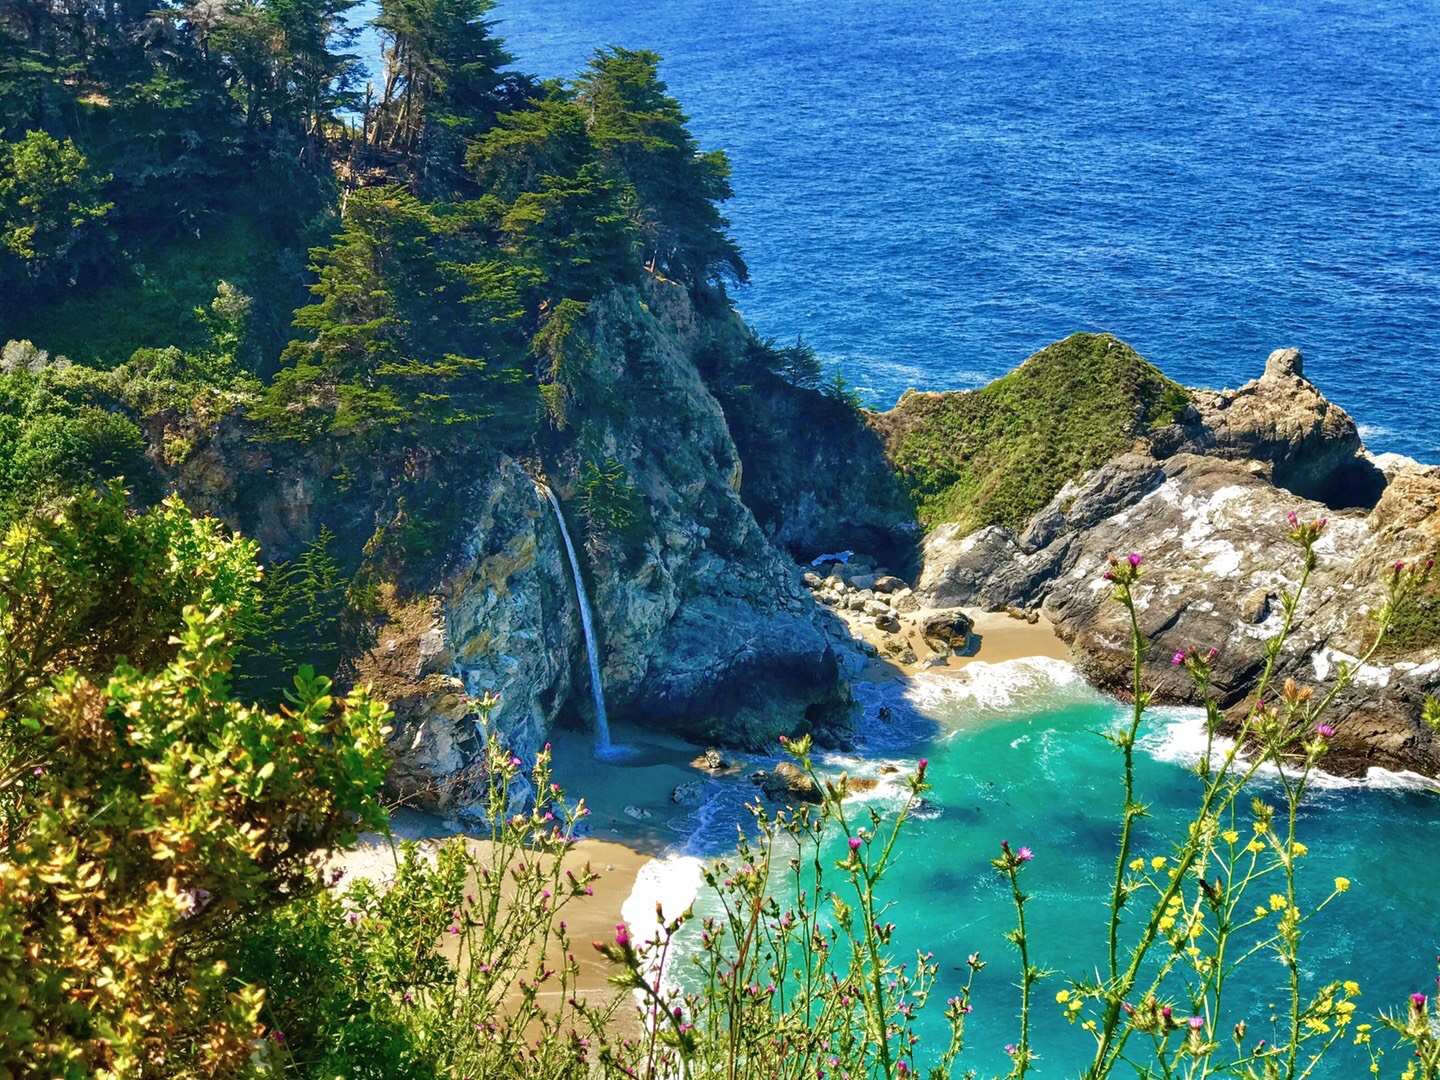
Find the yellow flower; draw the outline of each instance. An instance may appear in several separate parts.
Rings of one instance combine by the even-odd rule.
[[[1233,845],[1239,841],[1239,833],[1232,829],[1222,832],[1222,838],[1229,844]]]
[[[1252,839],[1246,846],[1245,850],[1253,854],[1260,854],[1264,849],[1264,845],[1258,840]]]
[[[1130,869],[1137,872],[1143,870],[1145,866],[1145,860],[1142,858],[1134,858],[1129,864]]]
[[[1298,857],[1302,857],[1308,854],[1308,847],[1304,844],[1298,841],[1292,841],[1290,850],[1292,855]]]
[[[1150,860],[1151,866],[1155,870],[1163,869],[1167,862],[1167,858],[1164,856],[1155,856]]]
[[[1264,918],[1268,913],[1267,909],[1263,906],[1257,905],[1254,910],[1255,916],[1258,918]]]
[[[1199,957],[1200,953],[1200,949],[1196,945],[1191,945],[1186,950],[1187,954],[1193,959]]]
[[[1348,980],[1343,983],[1343,990],[1349,995],[1353,996],[1360,994],[1360,985],[1355,980]]]
[[[1055,994],[1055,1001],[1062,1004],[1069,1000],[1070,996],[1070,990],[1062,989]]]
[[[1349,890],[1351,883],[1349,879],[1345,877],[1336,877],[1334,880],[1334,885],[1336,892],[1342,893]]]
[[[1289,905],[1286,897],[1277,893],[1272,893],[1269,899],[1270,908],[1275,911],[1280,911],[1284,909]]]
[[[1159,929],[1163,931],[1167,931],[1173,928],[1175,924],[1175,919],[1171,916],[1168,915],[1161,918],[1159,922]]]

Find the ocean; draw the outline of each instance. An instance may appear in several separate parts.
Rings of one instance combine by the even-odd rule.
[[[787,341],[802,336],[876,408],[891,405],[906,388],[969,389],[1001,375],[1046,343],[1078,330],[1114,332],[1182,383],[1233,387],[1257,375],[1272,348],[1300,346],[1311,378],[1359,421],[1368,447],[1440,462],[1440,14],[1433,3],[1110,0],[1100,2],[863,0],[500,0],[494,15],[521,67],[546,77],[576,74],[598,44],[655,49],[704,146],[729,152],[736,195],[726,208],[753,275],[734,299],[759,332]],[[1009,926],[1009,898],[989,864],[1003,838],[1036,851],[1026,874],[1035,962],[1080,977],[1102,962],[1101,908],[1111,872],[1120,789],[1115,751],[1099,735],[1119,712],[1061,667],[1016,689],[1012,669],[994,672],[986,695],[954,696],[924,677],[872,692],[867,744],[850,769],[929,757],[933,807],[911,826],[886,893],[898,902],[896,954],[933,948],[943,963],[937,1003],[958,987],[966,954],[979,949],[991,963],[979,980],[966,1063],[988,1073],[1008,1066],[1001,1047],[1014,1037],[1016,959],[999,935]],[[1306,902],[1313,904],[1337,873],[1355,882],[1306,934],[1306,986],[1352,977],[1364,986],[1361,1013],[1399,1006],[1411,991],[1433,991],[1439,939],[1430,869],[1440,864],[1440,803],[1405,779],[1381,774],[1364,784],[1326,782],[1309,797],[1304,814]],[[1144,854],[1163,854],[1193,794],[1194,715],[1170,711],[1150,720],[1139,764],[1140,796],[1152,805],[1138,844]],[[696,886],[696,857],[723,851],[742,812],[744,789],[719,788],[632,899],[636,917]],[[1058,976],[1037,990],[1035,1077],[1073,1076],[1087,1043],[1052,1002]],[[1269,1037],[1284,971],[1263,954],[1251,960],[1230,1001],[1254,1039]],[[1366,1064],[1348,1044],[1319,1077],[1363,1076]],[[882,698],[904,724],[874,722]]]
[[[1359,421],[1368,447],[1440,462],[1440,394],[1433,393],[1440,353],[1440,8],[1427,3],[1123,0],[978,0],[967,5],[930,0],[501,0],[493,14],[521,67],[543,76],[573,76],[599,44],[654,49],[701,142],[729,153],[736,195],[726,208],[753,275],[734,297],[758,331],[787,341],[801,335],[874,406],[887,407],[906,389],[972,388],[1004,373],[1044,344],[1078,330],[1114,332],[1183,383],[1233,387],[1257,375],[1272,348],[1301,346],[1311,378]]]
[[[1003,936],[1014,920],[1008,885],[990,865],[1004,839],[1035,852],[1022,877],[1032,963],[1052,973],[1036,987],[1032,1011],[1035,1078],[1074,1077],[1094,1046],[1086,1032],[1067,1022],[1054,994],[1105,965],[1105,922],[1123,794],[1120,753],[1101,734],[1126,721],[1129,710],[1086,686],[1072,666],[1056,660],[1023,659],[968,667],[968,682],[933,673],[856,689],[866,708],[855,753],[819,755],[822,771],[879,777],[886,764],[911,772],[923,755],[933,790],[903,830],[893,866],[879,891],[897,928],[891,951],[900,960],[931,950],[941,966],[931,1005],[918,1027],[923,1046],[914,1063],[923,1069],[947,1041],[943,1002],[964,987],[967,955],[978,951],[988,965],[976,978],[966,1046],[954,1074],[1004,1075],[1010,1065],[1003,1048],[1017,1039],[1019,963]],[[1383,1010],[1403,1010],[1410,992],[1434,993],[1440,929],[1434,917],[1434,876],[1423,868],[1440,865],[1440,796],[1433,781],[1374,769],[1364,781],[1318,775],[1300,813],[1299,835],[1310,850],[1299,862],[1299,900],[1307,914],[1327,896],[1337,875],[1353,885],[1303,927],[1302,985],[1307,995],[1331,981],[1353,979],[1361,984],[1356,1024]],[[1204,721],[1200,710],[1169,708],[1148,714],[1136,757],[1136,793],[1150,813],[1137,824],[1134,853],[1147,859],[1170,853],[1199,798],[1194,768],[1204,750]],[[715,857],[733,846],[741,793],[716,787],[711,806],[676,824],[695,828],[648,868],[624,912],[640,937],[653,925],[655,900],[663,900],[671,917],[693,900],[700,916],[721,912],[712,896],[699,886],[697,857]],[[1230,977],[1218,1040],[1230,1049],[1232,1024],[1245,1019],[1247,1050],[1260,1040],[1285,1042],[1288,974],[1272,952],[1261,949]],[[1368,1075],[1369,1057],[1347,1037],[1311,1076],[1332,1080]],[[691,933],[666,971],[671,982],[685,987],[696,942]],[[904,798],[892,780],[864,799],[888,816]],[[1283,807],[1279,782],[1263,775],[1251,784],[1251,795]],[[1259,927],[1237,932],[1229,954],[1232,959],[1264,937]],[[1278,882],[1266,879],[1250,887],[1246,903],[1265,904]],[[1169,986],[1177,1015],[1191,1013],[1177,980]],[[1249,839],[1248,801],[1242,799],[1236,829]],[[836,835],[826,859],[844,858],[844,841]]]

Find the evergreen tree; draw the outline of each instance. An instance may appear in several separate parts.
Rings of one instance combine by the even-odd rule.
[[[608,49],[598,52],[577,84],[578,100],[587,115],[590,135],[605,164],[629,183],[635,192],[634,220],[643,241],[647,267],[692,285],[729,278],[743,282],[749,274],[737,246],[726,232],[728,222],[716,205],[731,197],[729,161],[722,151],[702,152],[687,127],[688,119],[657,74],[660,58],[654,52]]]

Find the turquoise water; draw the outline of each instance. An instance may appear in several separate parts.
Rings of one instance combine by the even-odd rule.
[[[1022,880],[1034,900],[1027,908],[1033,963],[1081,978],[1105,961],[1105,902],[1110,888],[1121,794],[1118,752],[1098,734],[1123,719],[1125,710],[1076,681],[1060,686],[1020,682],[995,670],[985,700],[940,693],[934,676],[903,687],[871,693],[868,746],[854,760],[832,760],[831,767],[863,772],[885,759],[909,766],[925,755],[934,789],[927,808],[908,825],[883,892],[897,904],[887,917],[899,925],[893,948],[897,958],[932,949],[942,965],[937,1005],[963,985],[966,955],[977,950],[990,963],[977,979],[965,1064],[987,1073],[1006,1069],[1003,1046],[1016,1038],[1018,961],[1001,936],[1014,922],[1008,887],[990,865],[1003,839],[1036,853]],[[1440,806],[1435,795],[1380,776],[1365,786],[1333,780],[1322,784],[1305,803],[1300,834],[1311,850],[1302,863],[1302,908],[1323,900],[1337,874],[1351,878],[1354,885],[1313,923],[1304,943],[1304,978],[1311,989],[1331,979],[1354,978],[1363,986],[1361,1012],[1401,1006],[1411,991],[1434,991],[1440,936],[1434,905],[1440,854]],[[1137,770],[1138,793],[1152,813],[1138,828],[1136,850],[1146,856],[1166,853],[1195,798],[1198,782],[1187,767],[1199,728],[1196,713],[1187,710],[1158,713],[1148,721]],[[1065,983],[1058,975],[1037,989],[1033,1040],[1039,1077],[1069,1076],[1086,1057],[1086,1033],[1064,1022],[1053,997]],[[1250,1041],[1270,1037],[1272,1006],[1284,1006],[1284,970],[1267,954],[1251,959],[1231,984],[1224,1030],[1243,1016]],[[1341,1078],[1367,1074],[1349,1043],[1318,1076]],[[944,1043],[943,1004],[921,1028],[936,1047]],[[1279,803],[1278,785],[1261,780],[1254,792]],[[872,719],[881,703],[889,704],[895,717],[887,724]]]
[[[787,339],[802,333],[876,404],[887,405],[909,385],[932,389],[973,386],[1006,371],[1039,346],[1076,330],[1112,330],[1184,382],[1232,386],[1254,376],[1273,347],[1304,347],[1313,378],[1364,425],[1371,446],[1440,461],[1440,395],[1422,393],[1440,362],[1440,24],[1432,1],[1284,0],[984,0],[963,4],[931,0],[501,0],[494,15],[523,68],[548,77],[575,74],[598,44],[656,49],[666,58],[664,73],[705,144],[729,151],[737,196],[727,208],[754,275],[737,297],[758,329]]]

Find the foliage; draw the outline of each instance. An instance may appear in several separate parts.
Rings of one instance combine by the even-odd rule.
[[[729,161],[722,151],[702,152],[687,127],[687,118],[658,75],[660,57],[652,52],[614,48],[599,50],[576,84],[577,101],[588,115],[590,135],[606,166],[626,180],[634,193],[633,218],[643,241],[646,265],[691,286],[729,278],[744,283],[749,273],[734,242],[725,232],[728,223],[716,206],[731,196]]]
[[[335,675],[341,656],[341,623],[347,607],[347,591],[349,583],[333,553],[334,534],[324,527],[293,562],[275,563],[263,575],[251,625],[244,627],[238,654],[235,682],[237,694],[244,700],[275,701],[281,696],[291,673],[307,663],[326,676]]]
[[[967,531],[993,523],[1019,529],[1069,481],[1106,461],[1147,431],[1177,421],[1188,405],[1187,393],[1118,340],[1108,335],[1076,334],[1040,351],[1011,373],[978,390],[940,395],[909,395],[888,419],[891,453],[928,526],[954,521]]]
[[[521,374],[510,360],[518,350],[508,281],[488,281],[480,288],[460,268],[476,257],[483,223],[466,207],[427,205],[399,187],[364,188],[351,198],[342,232],[332,247],[315,251],[316,302],[296,313],[296,325],[310,332],[310,339],[294,341],[284,355],[290,365],[278,374],[257,417],[282,438],[307,439],[322,434],[383,438],[386,432],[419,430],[434,435],[453,424],[470,427],[503,411],[529,419],[523,406],[502,407],[517,393]]]
[[[1383,647],[1383,656],[1388,659],[1412,656],[1421,651],[1440,646],[1440,587],[1429,581],[1423,588],[1417,589],[1405,597],[1405,602],[1394,612],[1392,629]]]
[[[633,538],[649,521],[648,508],[623,464],[612,457],[597,461],[586,461],[579,480],[579,497],[588,528],[587,535],[591,537],[608,534],[623,541]]]
[[[235,982],[215,944],[276,905],[293,902],[314,887],[313,852],[352,842],[357,824],[384,824],[375,796],[383,776],[383,708],[358,691],[339,701],[327,681],[302,668],[286,706],[275,712],[240,705],[228,696],[234,628],[252,602],[256,570],[252,543],[223,537],[213,521],[193,518],[173,499],[147,514],[127,516],[121,495],[80,498],[11,526],[0,545],[0,963],[0,1065],[7,1074],[65,1076],[250,1076],[268,1071],[254,1043],[264,990]]]
[[[54,509],[37,511],[8,526],[0,540],[0,714],[12,710],[39,685],[70,669],[99,680],[123,657],[143,670],[167,660],[174,652],[169,637],[181,624],[180,611],[191,605],[207,612],[222,608],[230,619],[245,619],[253,608],[257,575],[254,543],[225,535],[213,519],[193,517],[175,496],[145,514],[128,514],[122,491],[69,498]]]
[[[589,893],[598,874],[569,853],[576,821],[587,813],[582,804],[570,807],[550,778],[548,746],[528,768],[492,740],[483,755],[485,806],[491,826],[486,841],[449,840],[423,851],[408,843],[395,852],[392,883],[383,887],[362,877],[340,894],[321,894],[278,912],[255,934],[235,942],[235,975],[271,987],[266,1013],[287,1072],[317,1078],[418,1076],[583,1078],[594,1075],[590,1068],[620,1003],[587,1004],[574,993],[578,967],[564,920],[567,908]],[[510,786],[524,781],[537,793],[529,812],[510,812]]]
[[[32,280],[54,271],[96,230],[96,225],[113,207],[102,199],[101,190],[110,177],[96,176],[87,159],[70,139],[58,140],[44,131],[30,131],[18,142],[0,144],[0,242],[11,257],[20,260]]]

